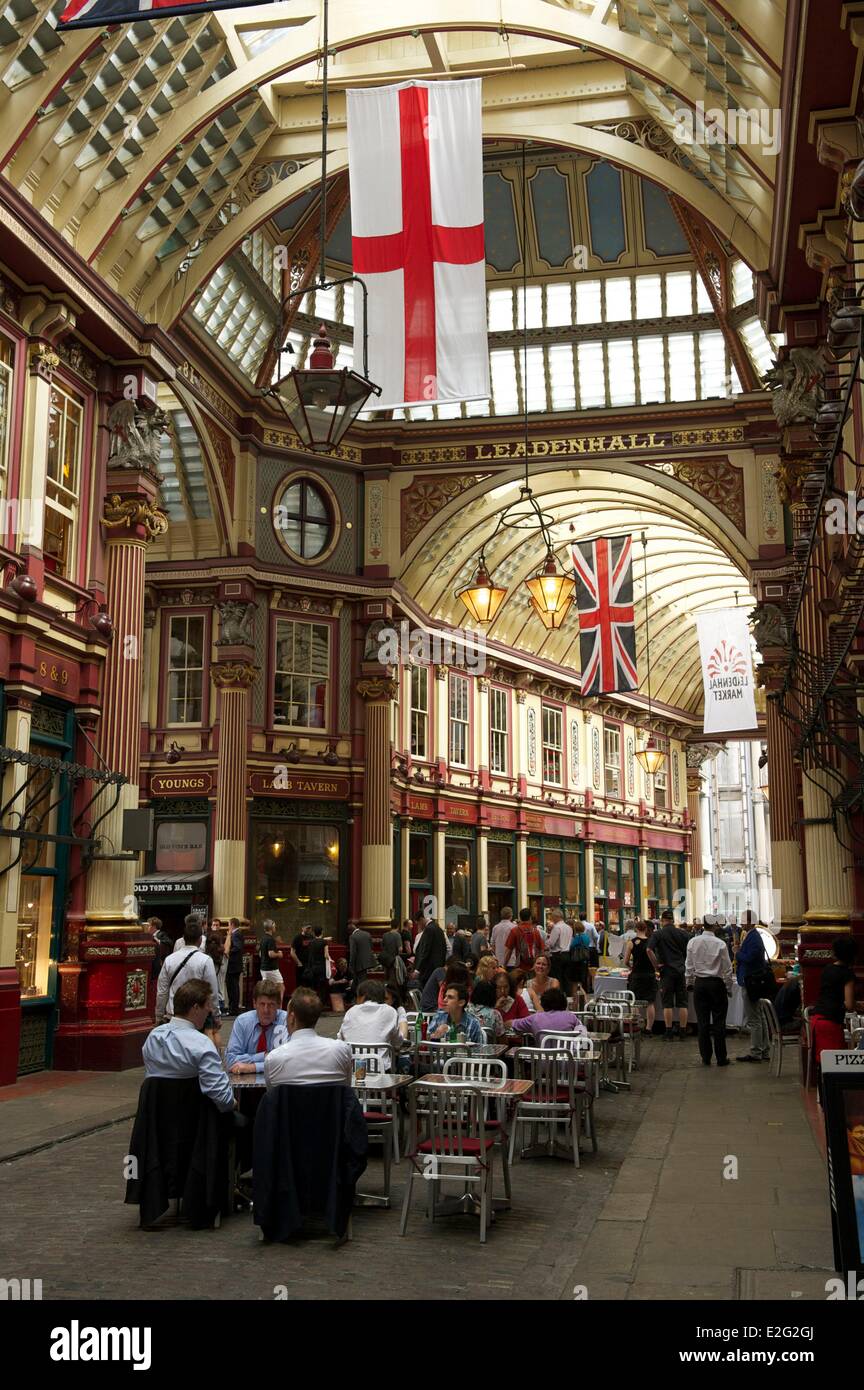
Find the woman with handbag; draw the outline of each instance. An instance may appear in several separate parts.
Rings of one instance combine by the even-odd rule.
[[[753,926],[742,935],[737,953],[737,980],[744,992],[744,1011],[745,1023],[750,1031],[750,1048],[748,1053],[740,1055],[735,1059],[739,1062],[761,1062],[770,1058],[770,1049],[767,1031],[759,1005],[759,1000],[764,997],[774,997],[774,979],[758,927]]]

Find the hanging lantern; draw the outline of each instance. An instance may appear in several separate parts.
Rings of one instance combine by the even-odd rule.
[[[481,552],[476,573],[472,581],[457,592],[456,597],[462,601],[473,620],[482,625],[488,625],[493,621],[507,594],[506,588],[496,587],[487,569],[485,555]]]
[[[314,341],[308,367],[294,370],[274,384],[272,390],[304,446],[314,452],[333,452],[372,394],[380,395],[380,388],[359,374],[346,368],[336,369],[331,343],[322,324]]]
[[[530,594],[533,610],[548,629],[553,630],[560,628],[574,600],[575,580],[565,574],[558,572],[554,556],[549,549],[543,568],[539,574],[525,581]]]
[[[646,774],[653,777],[661,767],[666,754],[657,746],[653,735],[649,735],[644,746],[636,751],[635,757]]]

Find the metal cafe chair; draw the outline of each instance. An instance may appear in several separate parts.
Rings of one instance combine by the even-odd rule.
[[[446,1077],[465,1082],[503,1084],[507,1079],[506,1065],[502,1059],[458,1056],[449,1058],[445,1063],[443,1073]],[[512,1198],[508,1148],[509,1136],[506,1120],[506,1101],[504,1097],[486,1096],[485,1100],[486,1128],[498,1135],[506,1199],[509,1206]],[[490,1102],[495,1105],[496,1115],[493,1120],[489,1117]]]
[[[615,1052],[615,1057],[618,1074],[617,1085],[627,1087],[631,1084],[626,1080],[624,1075],[628,1044],[633,1045],[633,1034],[627,1030],[628,1017],[624,1004],[617,1002],[608,1002],[605,996],[589,1003],[587,1013],[596,1020],[603,1020],[603,1030],[618,1035],[611,1038],[608,1047]]]
[[[449,1180],[457,1180],[464,1185],[464,1192],[454,1200],[457,1208],[464,1210],[467,1204],[479,1207],[481,1243],[485,1243],[492,1207],[495,1136],[486,1128],[484,1099],[475,1085],[420,1082],[410,1087],[410,1134],[407,1152],[409,1167],[400,1222],[400,1236],[406,1234],[415,1177],[420,1176],[427,1185],[427,1216],[431,1221],[453,1210],[453,1201],[442,1199],[441,1184]]]
[[[594,1153],[598,1148],[595,1123],[594,1101],[599,1092],[599,1082],[600,1060],[596,1045],[590,1035],[568,1032],[548,1032],[539,1033],[540,1050],[567,1051],[578,1061],[574,1085],[576,1090],[583,1093],[584,1099],[582,1118],[586,1135],[591,1141]]]
[[[646,1006],[639,1004],[632,990],[619,990],[606,992],[598,1002],[623,1005],[625,1011],[622,1031],[624,1035],[628,1061],[628,1071],[638,1070],[641,1060],[641,1035]]]
[[[783,1033],[773,1001],[766,998],[760,998],[757,1006],[763,1017],[770,1046],[770,1068],[773,1075],[779,1079],[782,1071],[782,1060],[784,1046],[800,1046],[800,1030],[790,1033]]]
[[[576,1086],[578,1062],[571,1049],[556,1051],[536,1047],[519,1049],[515,1052],[514,1063],[517,1079],[529,1079],[532,1084],[530,1098],[518,1100],[511,1126],[509,1160],[513,1162],[519,1128],[527,1126],[529,1130],[529,1145],[520,1149],[520,1158],[529,1157],[540,1152],[553,1156],[572,1156],[573,1165],[579,1167],[579,1131],[581,1127],[585,1092]],[[565,1151],[555,1137],[557,1128],[562,1128],[569,1139],[569,1151]],[[547,1136],[545,1143],[537,1144],[537,1129],[545,1129]]]
[[[389,1195],[389,1151],[392,1144],[393,1159],[398,1163],[400,1159],[399,1126],[399,1112],[395,1094],[384,1091],[376,1092],[374,1088],[359,1093],[360,1102],[366,1119],[368,1135],[371,1140],[381,1140],[384,1152],[385,1184]],[[360,1063],[366,1066],[368,1079],[376,1074],[388,1074],[394,1072],[393,1048],[388,1044],[350,1044],[355,1068]]]

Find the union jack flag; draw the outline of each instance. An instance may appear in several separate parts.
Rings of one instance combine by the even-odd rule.
[[[632,573],[632,538],[628,536],[612,536],[579,543],[573,549],[573,559],[577,584],[576,597],[579,617],[582,693],[587,696],[638,688]]]
[[[217,11],[223,8],[234,8],[262,2],[259,0],[70,0],[57,23],[58,31],[88,27],[104,27],[108,25],[131,24],[140,20],[152,20]]]

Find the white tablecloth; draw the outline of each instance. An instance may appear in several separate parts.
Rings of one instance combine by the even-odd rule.
[[[739,1029],[744,1025],[744,990],[734,981],[727,1014],[727,1027]],[[595,975],[594,980],[594,995],[599,996],[628,988],[627,974],[619,975]],[[688,995],[688,1020],[692,1023],[697,1022],[693,1002],[692,990]],[[662,999],[658,988],[656,999],[657,1016],[662,1020]]]

